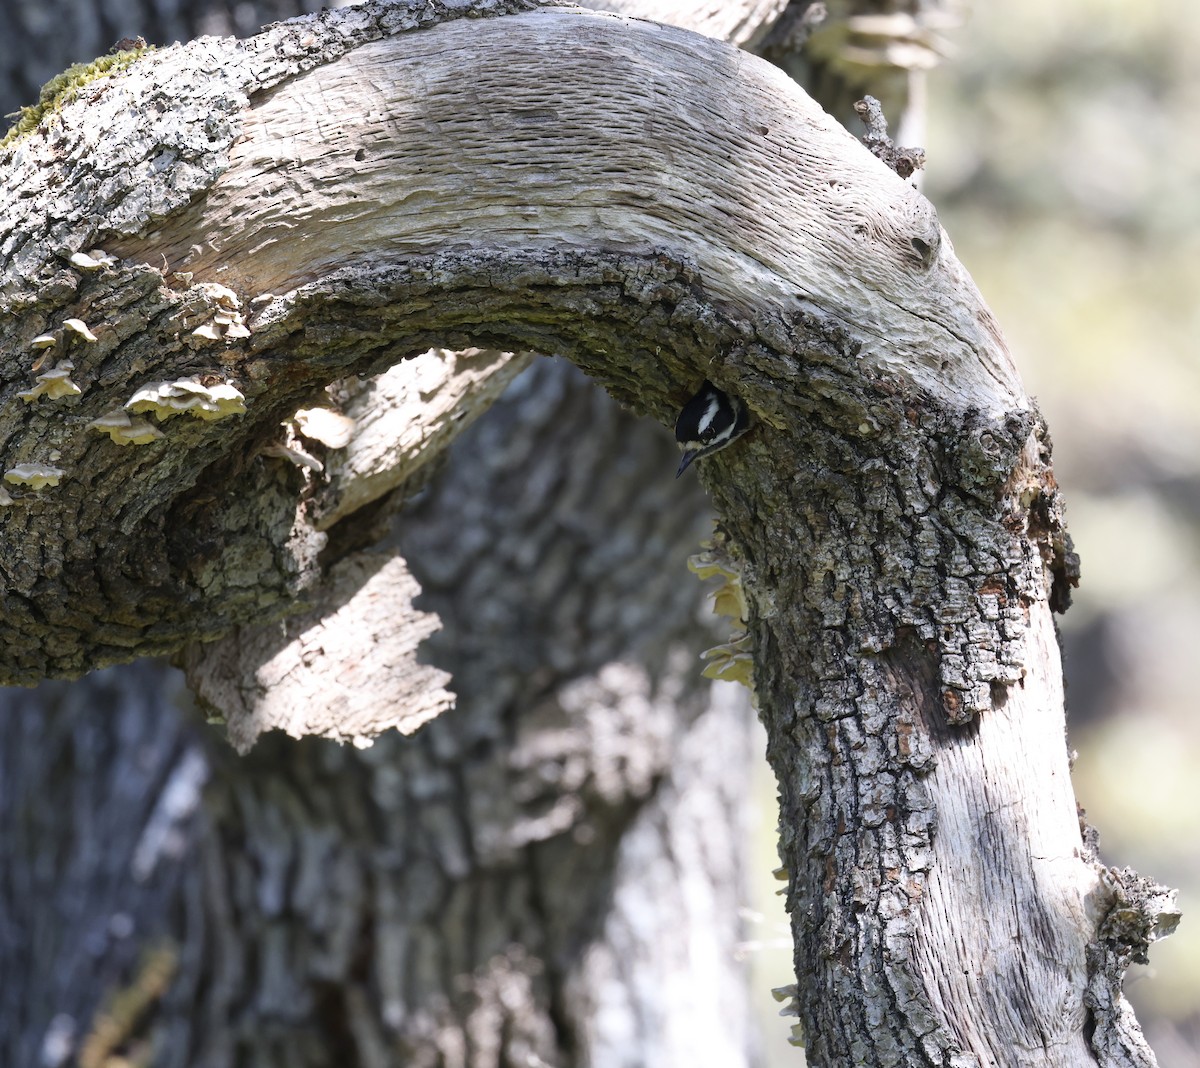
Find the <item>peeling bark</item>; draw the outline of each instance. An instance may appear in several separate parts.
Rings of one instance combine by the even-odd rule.
[[[632,419],[564,362],[542,363],[447,461],[433,463],[445,424],[460,430],[514,365],[479,381],[467,404],[442,402],[475,374],[476,358],[419,357],[354,390],[346,383],[315,398],[356,418],[356,439],[341,451],[283,429],[270,442],[295,445],[324,462],[324,474],[272,458],[307,498],[316,529],[328,533],[322,564],[387,530],[395,498],[428,481],[402,520],[402,553],[445,617],[434,662],[453,673],[458,708],[407,743],[385,734],[369,751],[266,737],[248,760],[230,761],[219,739],[204,737],[211,772],[199,806],[170,827],[169,880],[137,885],[121,842],[138,835],[156,792],[172,798],[175,776],[145,758],[143,735],[156,732],[190,749],[195,724],[174,705],[178,683],[144,662],[32,693],[0,691],[5,729],[1,753],[26,774],[5,773],[1,823],[33,810],[46,816],[35,838],[3,832],[5,872],[46,875],[33,895],[22,877],[0,886],[0,915],[15,919],[17,936],[0,955],[0,972],[28,977],[0,998],[0,1062],[22,1064],[106,1048],[135,1057],[149,1046],[155,1065],[308,1063],[417,1064],[440,1059],[484,1067],[500,1056],[525,1063],[534,1051],[551,1063],[607,1063],[638,1048],[658,1064],[753,1063],[745,974],[732,955],[741,927],[747,726],[743,704],[696,677],[703,593],[682,565],[710,524],[698,483],[670,480],[675,450],[659,427]],[[174,951],[170,990],[144,999],[137,1015],[108,1015],[109,1003],[147,985],[138,961],[142,947]],[[398,672],[393,647],[364,642],[355,654]],[[123,746],[145,763],[145,778],[131,776],[121,759],[93,759]],[[65,879],[46,857],[75,853],[80,867]],[[401,456],[383,430],[407,416]],[[77,737],[76,746],[41,753],[47,735]],[[325,590],[323,565],[304,599],[313,606]],[[320,708],[324,690],[313,686],[306,710]],[[338,682],[335,670],[305,683]]]
[[[274,626],[239,628],[213,645],[189,647],[180,661],[193,691],[204,704],[220,710],[226,721],[230,741],[239,752],[247,752],[264,730],[278,728],[297,738],[317,733],[366,746],[389,728],[409,734],[454,704],[448,673],[417,662],[417,646],[441,625],[436,617],[411,606],[420,589],[399,558],[361,552],[338,562],[327,575],[322,599],[316,611],[294,614]],[[387,659],[361,656],[363,646],[387,648]]]

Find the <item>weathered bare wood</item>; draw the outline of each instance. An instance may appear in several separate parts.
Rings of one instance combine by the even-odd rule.
[[[449,443],[490,405],[529,362],[528,354],[521,357],[492,350],[469,349],[458,353],[435,349],[408,360],[369,380],[345,385],[338,407],[353,424],[353,434],[344,445],[328,451],[328,483],[319,487],[314,507],[314,524],[323,531],[416,477],[427,463],[443,454]]]
[[[710,0],[689,3],[684,0],[590,0],[580,6],[598,10],[609,11],[684,28],[753,51],[771,29],[774,23],[788,6],[788,0],[737,0],[733,2]]]
[[[413,608],[419,587],[399,558],[362,552],[337,563],[325,580],[322,598],[316,610],[292,615],[273,626],[238,628],[212,646],[190,646],[181,661],[196,696],[226,716],[230,741],[240,752],[246,752],[263,731],[277,727],[296,737],[317,734],[365,745],[392,727],[407,735],[453,704],[447,673],[418,662],[417,647],[439,625],[436,617]],[[377,647],[387,650],[385,655],[370,656]]]
[[[443,465],[402,517],[400,550],[447,625],[433,639],[436,664],[452,672],[459,707],[407,740],[385,733],[371,750],[268,736],[248,758],[232,760],[219,734],[197,728],[175,681],[143,662],[33,691],[0,691],[0,719],[6,726],[0,912],[15,923],[0,953],[0,974],[23,977],[0,985],[0,1064],[72,1063],[81,1043],[104,1039],[134,1058],[150,1047],[155,1068],[222,1068],[230,1063],[422,1065],[441,1057],[474,1068],[508,1062],[607,1063],[637,1050],[655,1064],[740,1066],[754,1063],[744,966],[733,958],[744,900],[747,724],[744,706],[697,677],[704,595],[681,564],[710,526],[698,481],[671,479],[673,449],[663,428],[631,418],[563,361],[541,361]],[[145,747],[145,736],[202,738],[212,771],[196,812],[177,811],[154,881],[132,873],[124,843],[139,836],[159,787],[166,807],[180,795]],[[109,1004],[144,986],[140,948],[177,950],[171,988],[137,1012],[109,1016]],[[320,404],[346,404],[363,438],[373,435],[371,416],[340,389]],[[382,376],[418,385],[431,410],[442,397],[405,363]],[[338,451],[296,438],[342,486]],[[300,469],[312,506],[322,500],[324,475]],[[349,525],[370,536],[382,508]],[[355,662],[382,655],[387,648],[358,648]]]
[[[468,21],[371,42],[280,86],[245,115],[225,171],[210,194],[141,237],[111,243],[123,255],[230,283],[242,293],[287,292],[338,265],[362,266],[353,249],[403,248],[409,255],[461,242],[465,247],[521,250],[593,247],[599,231],[632,248],[680,250],[693,258],[715,300],[784,310],[815,308],[852,328],[868,358],[906,360],[920,385],[937,393],[955,389],[990,404],[1020,392],[1015,372],[974,288],[951,254],[938,255],[943,236],[930,203],[875,161],[780,72],[718,42],[644,23],[553,9],[497,22],[484,59]],[[373,107],[350,115],[335,103],[370,85]],[[556,54],[557,81],[538,84],[545,56]],[[471,105],[464,113],[462,83]]]
[[[433,349],[372,378],[343,380],[336,389],[337,408],[302,409],[292,421],[294,443],[268,447],[264,453],[286,457],[306,472],[307,516],[318,533],[342,527],[343,546],[333,546],[330,561],[304,593],[305,610],[282,621],[241,623],[219,641],[187,645],[177,658],[196,696],[227,726],[228,736],[238,750],[245,753],[263,731],[276,727],[296,736],[316,735],[365,744],[392,726],[408,734],[453,703],[445,675],[421,662],[417,647],[439,624],[438,618],[415,607],[417,588],[401,558],[352,552],[381,533],[391,508],[365,509],[407,487],[421,484],[428,465],[501,394],[530,357],[473,348],[459,353]]]

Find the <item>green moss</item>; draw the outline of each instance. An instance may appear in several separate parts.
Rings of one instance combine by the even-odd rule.
[[[76,97],[84,86],[106,75],[125,68],[141,55],[153,50],[152,46],[112,52],[87,63],[80,63],[73,65],[47,82],[40,90],[38,104],[22,107],[17,114],[17,120],[0,141],[0,149],[6,148],[17,139],[34,130],[45,116],[56,111],[62,106]]]

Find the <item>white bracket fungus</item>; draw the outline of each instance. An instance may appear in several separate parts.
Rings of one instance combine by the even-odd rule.
[[[20,392],[16,395],[27,403],[31,403],[42,395],[52,400],[82,395],[82,389],[70,379],[70,373],[73,369],[73,363],[69,360],[58,363],[53,369],[37,375],[34,387]]]
[[[305,451],[297,445],[274,444],[264,447],[261,451],[262,455],[284,459],[299,467],[308,469],[318,473],[324,471],[324,465],[315,457]]]
[[[263,455],[284,459],[300,467],[320,473],[325,469],[323,463],[307,451],[299,441],[299,437],[318,442],[332,449],[343,448],[352,438],[356,425],[355,420],[326,408],[299,409],[291,419],[282,423],[287,443],[277,443],[261,449]]]
[[[82,271],[95,271],[116,264],[118,259],[111,254],[99,249],[94,249],[89,252],[75,252],[68,258],[71,265]]]
[[[213,323],[206,323],[198,327],[192,331],[192,336],[200,338],[205,340],[216,341],[221,339],[221,334]]]
[[[136,413],[152,412],[162,422],[184,412],[198,418],[211,421],[246,412],[244,395],[232,385],[223,382],[207,387],[195,377],[168,382],[156,382],[139,389],[124,406],[126,410]]]
[[[241,311],[241,302],[234,291],[220,283],[212,282],[204,282],[196,285],[217,307],[212,319],[191,331],[193,337],[209,341],[242,339],[250,336],[251,332],[246,326]]]
[[[63,470],[52,466],[35,463],[24,463],[9,469],[4,473],[4,480],[13,484],[30,486],[33,490],[39,490],[46,486],[57,486],[64,472]]]
[[[92,342],[99,340],[83,321],[77,318],[69,318],[64,321],[64,326],[83,337],[85,341]]]
[[[748,611],[741,576],[733,560],[723,547],[707,542],[702,544],[702,552],[689,558],[687,562],[689,568],[702,580],[718,577],[724,581],[714,594],[713,613],[733,619],[734,631],[729,641],[703,652],[700,657],[708,662],[702,672],[703,677],[743,683],[754,697],[753,672],[753,647],[745,627]]]
[[[337,449],[345,447],[352,438],[356,425],[356,420],[326,408],[299,409],[293,417],[301,435],[308,439],[320,442],[330,448]]]
[[[196,285],[202,292],[219,306],[228,310],[236,310],[240,308],[241,304],[240,300],[234,291],[221,283],[213,282],[201,282]]]
[[[132,419],[123,409],[115,409],[86,424],[88,428],[97,430],[108,434],[113,442],[123,446],[131,444],[142,445],[166,437],[163,433],[144,419]]]

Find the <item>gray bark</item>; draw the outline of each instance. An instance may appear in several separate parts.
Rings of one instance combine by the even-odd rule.
[[[432,656],[454,675],[459,704],[411,740],[384,734],[369,751],[268,734],[246,758],[234,759],[219,737],[173,707],[158,678],[139,668],[94,675],[91,687],[7,692],[9,793],[0,799],[12,873],[39,873],[41,883],[14,879],[0,910],[25,937],[5,956],[4,973],[30,976],[27,984],[5,984],[4,1063],[29,1064],[48,1040],[63,1050],[152,1048],[155,1065],[529,1063],[621,1064],[644,1054],[659,1063],[745,1064],[752,1045],[741,968],[729,966],[742,896],[747,723],[744,707],[727,693],[695,695],[695,582],[683,575],[683,557],[706,525],[686,505],[695,488],[669,481],[674,447],[638,436],[629,417],[547,363],[463,442],[467,462],[453,463],[401,523],[400,545],[446,623]],[[606,479],[602,465],[569,467],[563,410],[584,421],[637,489]],[[647,552],[648,509],[663,507],[663,491],[679,493],[654,536],[662,549]],[[496,441],[545,450],[509,466]],[[538,571],[520,566],[531,545],[558,565]],[[31,805],[43,816],[41,833],[17,833]],[[448,529],[462,533],[451,560],[443,550]],[[654,602],[638,602],[638,589],[664,589]],[[577,596],[563,597],[562,582],[579,582]],[[139,1011],[109,1010],[115,996]],[[652,604],[629,620],[630,605]]]
[[[1129,873],[1102,870],[1082,838],[1071,794],[1051,607],[1063,608],[1074,573],[1042,421],[1021,387],[998,332],[926,203],[764,67],[694,36],[549,10],[500,19],[489,31],[488,64],[471,67],[479,26],[455,21],[418,34],[394,33],[447,13],[431,5],[406,16],[370,6],[363,13],[275,31],[241,52],[216,43],[154,59],[153,70],[176,88],[164,126],[131,129],[110,169],[118,175],[153,141],[189,162],[133,199],[97,181],[87,214],[76,207],[95,175],[84,161],[69,199],[46,190],[47,212],[27,215],[4,282],[12,346],[75,311],[101,306],[111,327],[80,352],[89,412],[128,395],[132,377],[198,368],[243,390],[249,416],[238,425],[191,426],[98,474],[77,420],[44,421],[48,402],[10,412],[14,575],[11,672],[70,671],[104,656],[115,635],[145,651],[224,629],[320,585],[319,546],[284,476],[244,460],[260,437],[332,376],[371,370],[436,341],[566,353],[622,400],[667,422],[701,376],[741,394],[758,430],[701,469],[723,521],[711,564],[726,575],[725,602],[741,606],[749,637],[725,651],[733,667],[752,650],[756,691],[782,796],[781,842],[796,943],[797,1003],[814,1064],[1153,1064],[1118,990],[1124,964],[1171,924],[1170,895]],[[122,556],[98,555],[95,517],[73,514],[32,463],[88,485],[121,516]],[[64,566],[98,578],[98,624],[47,608]],[[369,85],[374,110],[313,130],[311,102],[350,98]],[[531,971],[508,958],[489,1005],[533,1004]],[[216,278],[248,297],[247,336],[221,328],[219,293],[198,281]],[[77,280],[55,258],[96,240],[121,261]],[[509,1056],[554,1049],[551,1033],[522,1010]],[[146,96],[137,69],[91,103],[113,115]],[[38,531],[69,521],[72,557],[37,557]],[[193,62],[221,72],[193,102],[183,92]],[[595,155],[594,131],[620,127],[622,135]],[[552,85],[539,79],[543,55],[559,58]],[[397,73],[416,69],[424,83],[415,97]],[[38,179],[32,148],[13,173]],[[532,195],[515,175],[550,176]],[[129,583],[130,561],[158,587]],[[295,240],[298,212],[319,220]],[[79,159],[68,134],[54,154]],[[444,716],[417,737],[441,738]],[[655,187],[665,159],[673,182]],[[362,170],[341,169],[351,148]],[[345,248],[380,251],[347,261]]]
[[[623,412],[566,362],[544,362],[513,397],[489,411],[476,442],[452,452],[394,538],[443,613],[434,661],[452,676],[457,708],[412,741],[384,735],[370,751],[269,737],[245,760],[233,760],[185,701],[177,674],[149,661],[30,691],[4,691],[3,869],[11,874],[0,907],[8,935],[0,962],[5,1007],[0,1018],[0,1063],[32,1064],[150,1049],[154,1065],[520,1063],[746,1064],[754,1046],[743,969],[733,961],[743,895],[748,725],[744,702],[696,677],[703,592],[682,564],[708,527],[706,499],[694,481],[671,482],[674,450],[661,428]],[[404,397],[386,386],[387,399],[361,414],[354,444],[339,454],[300,440],[325,459],[320,531],[359,509],[339,535],[343,554],[390,528],[396,486],[430,477],[404,467],[415,450],[385,462],[389,423],[418,425]],[[192,22],[155,31],[154,15],[107,8],[85,24],[119,27],[110,37],[52,34],[3,58],[2,70],[46,59],[24,85],[137,31],[156,41],[239,28]],[[27,811],[41,814],[35,831],[23,831]]]
[[[365,754],[321,740],[267,736],[248,757],[236,758],[212,734],[167,713],[160,673],[139,669],[103,673],[88,690],[60,685],[7,696],[3,799],[5,974],[0,1049],[7,1064],[104,1064],[108,1055],[144,1056],[155,1066],[560,1063],[622,1064],[646,1051],[669,1063],[747,1064],[746,988],[725,958],[737,935],[742,831],[736,818],[746,754],[743,710],[720,700],[692,722],[680,713],[689,706],[633,665],[614,665],[520,717],[511,703],[493,718],[462,705],[412,740],[388,734]]]

